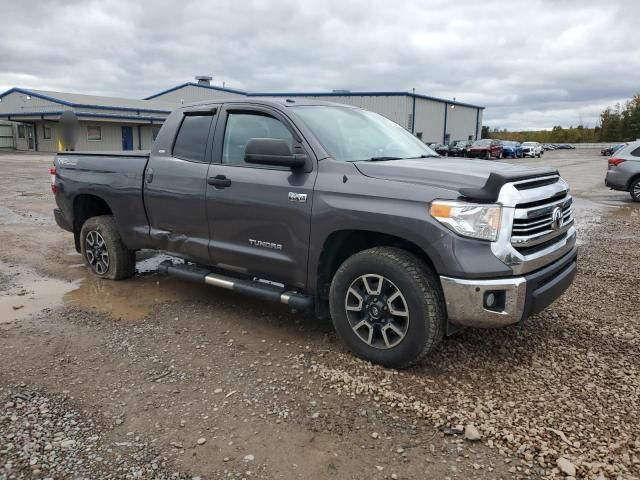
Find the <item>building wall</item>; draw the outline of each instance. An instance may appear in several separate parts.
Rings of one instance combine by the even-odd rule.
[[[444,119],[445,103],[427,99],[415,98],[415,121],[414,134],[420,137],[421,133],[422,140],[426,143],[439,143],[443,141],[444,127]],[[412,101],[412,97],[407,97]]]
[[[165,103],[169,103],[178,105],[201,101],[227,99],[245,98],[247,95],[238,94],[214,89],[210,88],[200,87],[193,85],[189,85],[160,95],[150,100],[161,101]]]
[[[10,113],[25,112],[47,112],[60,111],[66,109],[61,104],[42,99],[38,97],[32,97],[28,99],[26,94],[18,92],[13,92],[1,98],[0,105],[0,114],[10,112]]]
[[[14,128],[13,124],[9,122],[0,121],[0,149],[6,149],[15,147]]]
[[[468,140],[470,136],[472,141],[476,139],[476,126],[478,110],[477,108],[467,107],[457,105],[452,109],[449,105],[447,119],[447,133],[450,133],[450,141]]]
[[[122,150],[122,126],[131,126],[133,130],[133,145],[135,150],[150,150],[153,143],[153,129],[161,125],[123,123],[119,122],[97,122],[80,120],[79,125],[80,130],[75,148],[76,150],[99,151],[117,151]],[[35,137],[37,141],[37,150],[43,152],[58,152],[59,126],[58,122],[37,120],[33,122],[35,126]],[[102,132],[102,141],[87,140],[87,126],[101,126]],[[15,129],[16,150],[28,150],[28,141],[25,134],[25,139],[18,138],[17,123]],[[51,127],[51,139],[44,139],[45,126]],[[140,136],[138,136],[138,126],[140,130]]]

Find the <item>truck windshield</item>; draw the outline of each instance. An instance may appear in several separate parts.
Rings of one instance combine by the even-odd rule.
[[[378,114],[371,112],[354,108],[334,106],[297,106],[291,108],[311,131],[324,148],[335,160],[351,162],[362,161],[390,160],[412,158],[440,157],[439,155],[399,125]]]

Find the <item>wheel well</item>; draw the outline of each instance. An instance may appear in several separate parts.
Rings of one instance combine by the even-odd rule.
[[[361,251],[378,246],[393,246],[410,252],[422,260],[433,269],[433,263],[424,251],[417,245],[405,239],[391,235],[372,231],[354,230],[345,230],[333,233],[325,240],[319,262],[317,274],[317,296],[319,300],[328,300],[331,281],[339,266],[349,257]]]
[[[76,251],[80,252],[80,232],[83,225],[87,219],[95,216],[112,214],[111,208],[109,206],[103,199],[94,195],[83,194],[78,196],[74,199],[73,206],[73,227]]]
[[[640,174],[636,174],[628,181],[627,186],[627,190],[630,190],[632,185],[636,180],[640,179]]]

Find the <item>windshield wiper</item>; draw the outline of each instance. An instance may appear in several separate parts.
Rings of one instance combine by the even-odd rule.
[[[367,161],[380,161],[395,160],[399,160],[403,159],[402,157],[390,156],[380,156],[378,157],[372,157]]]
[[[405,157],[408,159],[428,158],[438,158],[441,156],[439,155],[434,155],[428,154],[430,155],[425,154],[421,154],[421,155],[413,157]]]

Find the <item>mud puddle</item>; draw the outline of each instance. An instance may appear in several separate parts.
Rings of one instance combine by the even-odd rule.
[[[46,309],[62,305],[64,295],[78,287],[77,282],[70,282],[48,277],[44,277],[32,270],[22,266],[0,263],[0,323],[5,323],[23,319]]]
[[[68,267],[79,271],[81,277],[72,282],[44,276],[25,266],[17,264],[11,265],[0,263],[0,322],[6,323],[21,320],[50,308],[66,305],[75,305],[88,310],[95,310],[106,313],[117,319],[129,321],[138,321],[149,315],[157,304],[170,302],[204,300],[210,299],[217,292],[212,287],[183,281],[155,274],[158,264],[168,259],[176,259],[168,255],[143,252],[142,257],[136,264],[137,275],[131,279],[117,282],[98,278],[83,270],[84,264],[72,264]]]

